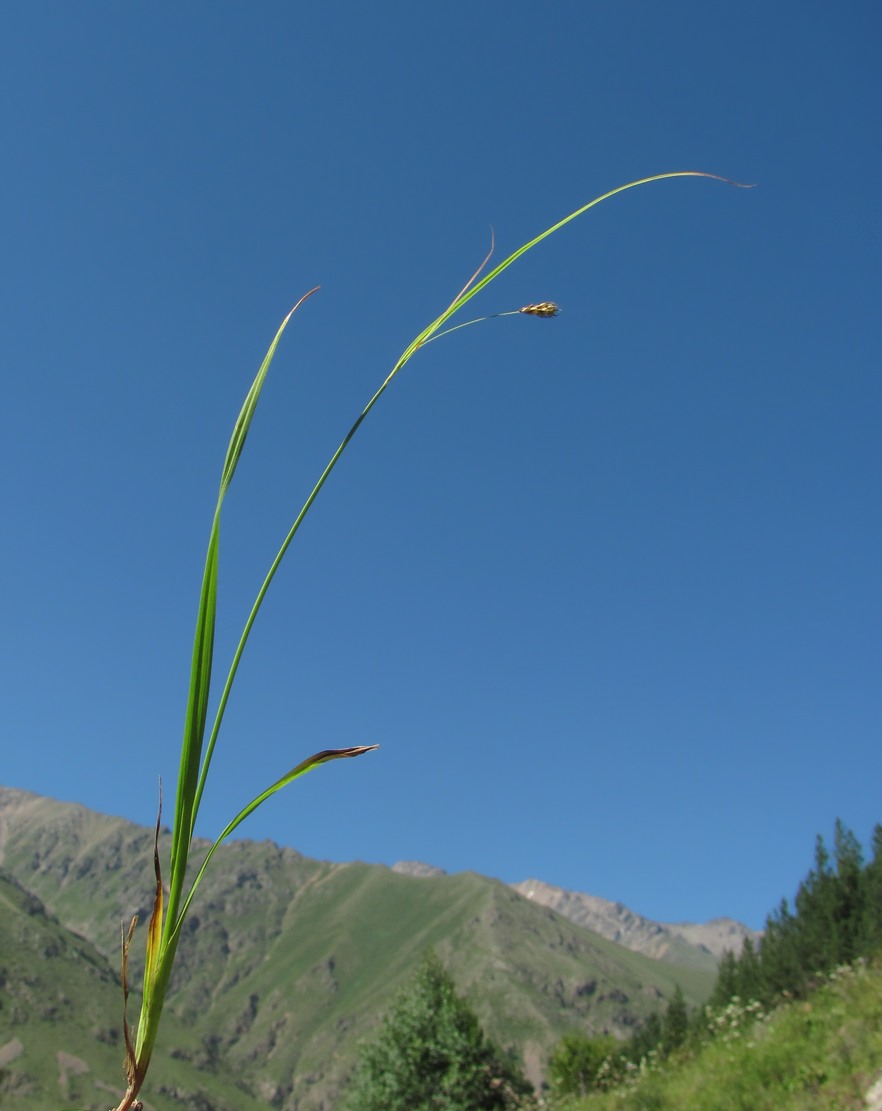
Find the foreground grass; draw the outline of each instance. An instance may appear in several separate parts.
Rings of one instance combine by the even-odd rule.
[[[618,1089],[568,1103],[567,1111],[756,1111],[802,1111],[867,1108],[866,1094],[882,1074],[882,959],[837,971],[806,1000],[790,1003],[755,1021],[748,1021],[747,1008],[734,1006],[718,1024],[718,1037],[697,1048],[686,1048],[663,1064],[641,1074]]]

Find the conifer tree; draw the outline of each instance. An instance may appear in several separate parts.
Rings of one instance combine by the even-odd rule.
[[[763,973],[759,954],[751,937],[745,937],[743,942],[741,958],[739,964],[738,989],[736,993],[744,1003],[762,999],[764,995]]]
[[[873,856],[863,872],[863,901],[859,936],[861,953],[867,955],[882,952],[882,824],[876,824],[873,833],[872,844]]]
[[[855,835],[845,827],[841,820],[837,818],[834,835],[834,857],[836,865],[835,903],[833,910],[835,935],[834,939],[835,963],[850,963],[856,959],[860,951],[865,889],[864,863],[862,849]]]
[[[625,1056],[636,1065],[652,1051],[658,1049],[662,1042],[663,1036],[663,1023],[659,1014],[654,1011],[648,1015],[639,1028],[628,1041],[625,1048]]]
[[[795,990],[805,976],[800,956],[797,935],[797,924],[786,899],[782,899],[778,909],[768,917],[759,948],[762,983],[761,1001],[767,1002],[782,992]]]
[[[662,1048],[665,1053],[670,1053],[685,1042],[689,1026],[688,1010],[679,982],[671,999],[668,1004],[663,1022]]]
[[[709,1006],[714,1009],[725,1007],[732,997],[740,994],[739,985],[740,976],[739,961],[733,950],[726,950],[720,960],[717,971],[717,978],[712,992],[708,1002]]]
[[[739,958],[724,954],[711,1000],[712,1006],[721,1006],[733,996],[770,1003],[781,993],[801,995],[811,988],[818,974],[882,949],[882,826],[876,825],[873,836],[873,859],[866,866],[859,841],[840,819],[836,820],[832,860],[821,836],[816,839],[815,864],[797,890],[792,913],[785,899],[768,918],[758,951],[748,939]]]
[[[835,911],[837,900],[835,889],[836,879],[830,864],[830,856],[822,837],[818,834],[815,851],[815,865],[798,889],[795,897],[796,925],[800,962],[803,975],[799,988],[803,989],[808,978],[834,964],[836,960],[835,951],[836,920]]]

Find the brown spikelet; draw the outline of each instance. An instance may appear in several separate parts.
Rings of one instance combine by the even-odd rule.
[[[543,318],[551,318],[557,316],[561,311],[559,306],[556,303],[549,301],[527,305],[516,311],[524,314],[531,315]]]

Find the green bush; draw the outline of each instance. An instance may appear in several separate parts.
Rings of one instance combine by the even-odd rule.
[[[518,1067],[484,1035],[474,1011],[456,993],[452,979],[432,953],[394,1003],[375,1040],[362,1046],[360,1066],[349,1102],[350,1111],[495,1111],[533,1106],[532,1088]]]
[[[590,1037],[582,1034],[575,1033],[564,1036],[556,1046],[549,1063],[549,1075],[552,1094],[556,1097],[583,1096],[595,1086],[601,1069],[605,1062],[620,1050],[620,1044],[611,1036]]]

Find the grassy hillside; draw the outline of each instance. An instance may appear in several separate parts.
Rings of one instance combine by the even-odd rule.
[[[111,1103],[116,1103],[123,1090],[121,1014],[122,998],[118,975],[91,944],[68,931],[49,914],[37,898],[23,890],[12,878],[0,871],[0,1106],[18,1111],[51,1111],[65,1106],[88,1111],[105,1111]],[[237,1087],[230,1073],[221,1068],[211,1075],[180,1058],[164,1061],[162,1084],[152,1090],[144,1111],[169,1111],[182,1105],[173,1093],[189,1093],[189,1107],[226,1111],[256,1111],[263,1106]],[[197,1050],[201,1039],[173,1018],[168,1033],[172,1042],[186,1052]],[[133,996],[131,1003],[136,1008],[140,1000]]]
[[[146,1093],[149,1098],[177,1067],[188,1064],[197,1073],[224,1065],[265,1105],[302,1111],[334,1108],[353,1068],[359,1041],[378,1021],[427,948],[434,947],[492,1036],[522,1054],[532,1079],[539,1082],[551,1045],[569,1029],[626,1034],[680,984],[692,1003],[705,999],[712,981],[703,969],[679,968],[624,949],[527,900],[499,882],[473,874],[420,878],[396,874],[382,866],[318,862],[272,844],[238,841],[221,848],[186,924],[167,1011],[187,1037],[168,1027],[162,1032]],[[119,1024],[119,1000],[112,983],[118,963],[119,923],[138,913],[146,922],[151,894],[152,833],[132,824],[22,792],[0,790],[0,849],[3,867],[65,926],[90,943],[111,970],[107,996],[100,992],[83,1016],[80,991],[71,988],[70,1025]],[[21,1024],[34,1016],[20,1008],[15,1027],[0,1008],[0,1046],[17,1035]],[[143,951],[143,930],[132,948],[136,976]]]
[[[746,1022],[745,1008],[732,1004],[718,1021],[718,1036],[698,1050],[683,1049],[675,1058],[618,1090],[567,1103],[568,1111],[799,1111],[839,1111],[882,1108],[882,960],[837,971],[806,1000],[787,1004],[754,1023]],[[874,1100],[866,1098],[873,1088]]]

